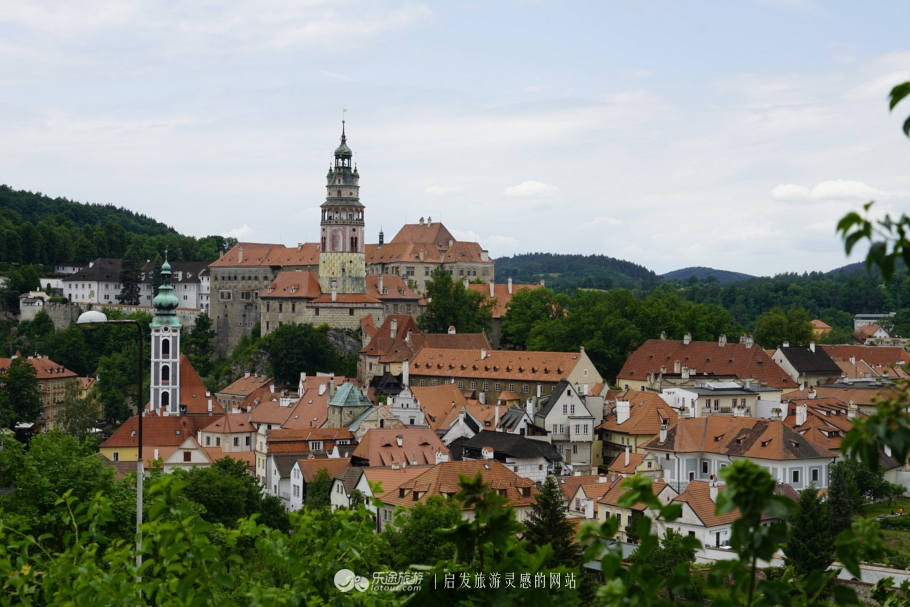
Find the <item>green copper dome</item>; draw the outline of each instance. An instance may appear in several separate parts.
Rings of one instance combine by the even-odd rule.
[[[179,300],[173,292],[173,288],[171,284],[171,267],[167,260],[167,252],[166,259],[162,265],[160,273],[162,277],[162,282],[158,289],[158,293],[151,302],[155,310],[155,315],[151,324],[152,327],[162,326],[166,325],[178,328],[182,326],[176,316],[176,310],[179,304]]]
[[[342,121],[343,128],[342,133],[340,146],[336,149],[334,153],[335,157],[344,157],[349,158],[353,156],[353,154],[349,147],[346,144],[346,137],[344,129],[344,121]]]

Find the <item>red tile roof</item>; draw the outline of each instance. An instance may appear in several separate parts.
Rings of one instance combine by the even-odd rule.
[[[435,464],[437,451],[448,456],[450,450],[445,447],[432,429],[428,428],[398,428],[386,429],[374,428],[367,431],[360,443],[354,451],[352,457],[369,461],[369,466],[414,465]],[[402,447],[398,445],[398,436],[402,436]]]
[[[753,378],[771,387],[786,389],[795,389],[798,385],[773,360],[764,350],[756,346],[749,347],[745,344],[729,342],[722,346],[717,342],[703,342],[693,341],[687,344],[679,340],[650,339],[633,353],[629,357],[617,377],[617,383],[621,383],[621,379],[643,381],[647,379],[649,372],[658,374],[664,366],[670,373],[674,372],[675,362],[680,362],[680,367],[687,367],[698,374],[711,373],[722,375],[735,375],[742,379]]]
[[[28,357],[27,361],[36,371],[37,380],[56,379],[74,379],[78,377],[76,373],[68,369],[46,357]],[[0,371],[8,370],[12,362],[13,358],[0,358]]]
[[[142,440],[143,448],[177,447],[189,437],[195,437],[199,429],[212,422],[212,418],[201,416],[186,416],[180,417],[174,416],[162,417],[150,414],[143,417],[143,435]],[[125,448],[138,446],[138,416],[133,416],[118,428],[111,437],[99,445],[100,448]]]
[[[605,422],[596,429],[631,435],[657,435],[662,424],[674,425],[678,419],[678,413],[664,401],[656,393],[628,390],[621,396],[617,397],[617,401],[628,401],[630,405],[630,417],[623,422],[619,424],[616,409],[606,417]]]
[[[318,272],[280,272],[266,289],[262,290],[259,294],[260,299],[313,299],[322,294],[318,280]]]
[[[297,247],[286,247],[282,245],[243,242],[236,245],[221,258],[210,264],[211,267],[278,266],[276,267],[318,265],[320,257],[320,246],[315,243],[308,243],[302,244]],[[242,261],[238,261],[242,247]]]
[[[468,289],[481,293],[488,299],[495,299],[497,303],[492,310],[493,318],[501,318],[507,313],[507,306],[514,294],[521,290],[532,290],[540,288],[543,285],[535,284],[517,284],[513,283],[511,287],[513,293],[509,293],[509,284],[493,284],[494,292],[492,298],[490,295],[490,284],[469,284]]]

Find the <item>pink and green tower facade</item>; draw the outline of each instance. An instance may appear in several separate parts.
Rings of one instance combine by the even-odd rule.
[[[340,146],[334,151],[334,166],[330,167],[327,176],[327,199],[321,206],[321,249],[319,271],[319,283],[323,294],[334,291],[338,293],[359,294],[365,293],[365,279],[366,273],[364,231],[364,208],[359,199],[359,174],[353,162],[353,153],[347,145],[343,121],[343,127]]]

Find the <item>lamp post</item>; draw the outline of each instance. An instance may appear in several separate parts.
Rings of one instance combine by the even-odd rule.
[[[142,453],[142,435],[143,407],[142,403],[143,357],[143,347],[142,324],[135,320],[109,320],[103,312],[89,310],[80,315],[76,324],[82,328],[89,330],[96,329],[106,324],[128,324],[133,325],[137,328],[138,336],[138,365],[136,398],[138,418],[137,445],[137,532],[136,546],[137,550],[136,561],[137,571],[141,566],[142,562],[141,547],[141,531],[143,503],[143,487],[144,469]]]

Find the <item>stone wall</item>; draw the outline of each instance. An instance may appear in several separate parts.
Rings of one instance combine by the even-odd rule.
[[[23,309],[19,319],[21,321],[32,320],[39,311],[44,310],[52,320],[56,330],[64,330],[77,321],[81,314],[89,309],[97,310],[106,313],[111,310],[121,311],[125,316],[137,311],[154,314],[154,309],[150,306],[133,306],[114,304],[76,304],[48,303],[43,306],[30,306]],[[177,316],[183,326],[188,330],[194,327],[196,318],[203,312],[198,309],[189,309],[177,308]]]

